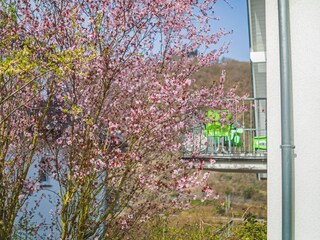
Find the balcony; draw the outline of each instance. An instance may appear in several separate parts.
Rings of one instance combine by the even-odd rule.
[[[266,98],[248,98],[237,104],[242,104],[246,109],[246,111],[235,116],[228,115],[232,123],[229,125],[219,123],[221,111],[214,111],[208,110],[207,117],[211,119],[210,123],[195,125],[184,137],[182,150],[184,159],[195,160],[202,163],[203,169],[216,171],[231,172],[242,172],[267,173],[267,105]]]

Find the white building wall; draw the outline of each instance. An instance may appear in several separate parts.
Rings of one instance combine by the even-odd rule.
[[[319,41],[320,37],[320,13],[320,0],[290,0],[291,38],[294,116],[294,132],[295,152],[296,156],[294,161],[295,197],[295,207],[294,211],[295,221],[295,240],[320,240],[320,225],[319,221],[320,211],[320,153],[319,149],[320,145],[319,137],[320,129],[320,51]],[[280,148],[281,140],[280,117],[280,70],[279,65],[277,0],[267,0],[266,7],[267,59],[267,87],[268,109],[268,239],[273,240],[281,239],[281,153]]]
[[[319,220],[320,212],[320,150],[320,139],[319,137],[320,129],[320,43],[320,0],[295,0],[291,2],[291,35],[293,36],[292,47],[293,81],[295,142],[296,147],[295,152],[297,156],[295,160],[295,187],[296,191],[295,202],[295,214],[296,240],[308,239],[313,240],[320,239],[320,224]]]
[[[280,80],[279,53],[278,25],[277,4],[277,0],[268,0],[266,3],[266,36],[267,80],[268,122],[268,202],[268,240],[277,240],[281,239],[281,153],[280,149],[281,141],[280,110]]]

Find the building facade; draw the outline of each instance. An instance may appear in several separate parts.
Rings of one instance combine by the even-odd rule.
[[[319,65],[320,55],[320,29],[320,1],[314,0],[288,0],[290,28],[289,42],[291,46],[291,65],[293,108],[293,139],[294,149],[293,168],[291,175],[293,180],[292,195],[292,239],[299,240],[313,240],[320,239],[319,221],[320,207],[320,163],[319,139],[320,125],[318,121],[320,114],[320,69]],[[248,0],[250,19],[252,69],[256,97],[265,89],[268,102],[268,239],[273,240],[283,239],[282,216],[283,199],[282,194],[282,174],[281,131],[285,124],[281,125],[281,112],[285,109],[281,109],[281,88],[280,84],[281,76],[279,50],[279,23],[278,0]],[[265,71],[265,82],[261,81],[260,74]],[[283,186],[285,190],[289,186]],[[265,64],[265,68],[260,63]]]

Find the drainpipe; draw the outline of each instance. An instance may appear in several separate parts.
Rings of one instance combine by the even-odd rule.
[[[293,144],[293,107],[292,84],[291,57],[290,39],[289,0],[278,0],[279,30],[280,64],[281,98],[281,140],[282,162],[282,240],[294,240],[294,232],[293,203],[294,199],[293,178],[294,142]]]

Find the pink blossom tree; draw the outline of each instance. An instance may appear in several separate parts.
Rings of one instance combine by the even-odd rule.
[[[215,1],[171,0],[124,0],[103,1],[24,0],[20,1],[2,1],[1,24],[2,31],[1,64],[0,98],[1,116],[0,154],[1,164],[1,201],[6,202],[13,197],[10,228],[1,227],[2,236],[10,236],[18,212],[31,193],[35,191],[33,178],[28,176],[29,169],[37,154],[49,156],[39,167],[57,181],[60,188],[54,193],[60,197],[52,219],[62,239],[121,239],[133,229],[137,229],[145,221],[173,207],[184,207],[191,188],[195,186],[202,186],[208,197],[213,191],[205,184],[208,174],[200,178],[200,169],[181,161],[181,136],[194,124],[203,120],[202,109],[228,109],[234,112],[239,111],[234,104],[238,99],[232,90],[224,93],[222,76],[221,83],[211,89],[192,90],[193,74],[201,68],[216,63],[226,49],[226,45],[219,43],[220,38],[228,33],[222,30],[213,33],[211,25]],[[1,222],[8,222],[8,211],[2,207]],[[200,53],[193,58],[189,53],[198,49]],[[18,184],[18,188],[11,188],[9,184]],[[22,174],[15,178],[16,171]],[[226,98],[235,100],[225,102]]]

